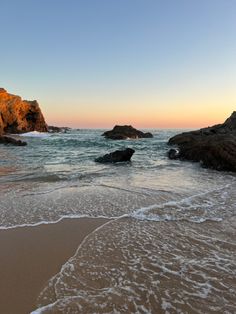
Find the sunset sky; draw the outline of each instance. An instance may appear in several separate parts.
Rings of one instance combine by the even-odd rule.
[[[131,124],[136,127],[149,128],[195,128],[222,122],[236,109],[236,0],[49,0],[0,0],[1,17],[0,22],[1,35],[0,64],[0,87],[4,87],[11,93],[20,95],[25,99],[38,99],[48,124],[78,127],[95,127],[107,128],[117,124]]]

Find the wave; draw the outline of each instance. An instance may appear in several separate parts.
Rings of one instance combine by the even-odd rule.
[[[231,188],[229,184],[223,187],[185,197],[182,193],[178,194],[167,190],[149,191],[149,189],[141,189],[136,187],[124,188],[120,186],[113,186],[107,183],[95,184],[91,189],[90,182],[82,182],[72,181],[58,184],[53,184],[46,185],[41,189],[27,189],[27,184],[20,194],[20,200],[16,197],[11,197],[10,202],[7,196],[1,200],[2,206],[1,210],[2,226],[4,228],[22,225],[24,226],[35,225],[42,223],[51,223],[63,218],[73,218],[88,217],[95,218],[100,217],[114,219],[124,217],[132,218],[137,221],[170,222],[177,222],[184,221],[196,224],[203,223],[209,221],[221,222],[232,215],[235,209],[235,198],[232,193],[234,189],[234,184]],[[35,208],[36,217],[32,217],[31,205]],[[9,196],[11,192],[9,189]]]
[[[124,215],[120,217],[110,217],[101,215],[99,216],[91,216],[87,215],[83,214],[85,215],[64,215],[59,218],[59,219],[51,221],[42,221],[34,223],[27,223],[10,226],[0,226],[0,230],[5,230],[19,228],[31,227],[35,227],[43,225],[47,225],[56,224],[66,219],[79,219],[83,218],[96,219],[101,219],[99,218],[110,220],[120,219],[121,218],[126,217],[126,215]]]
[[[159,221],[181,220],[185,220],[198,223],[208,220],[221,221],[223,217],[207,216],[204,215],[204,211],[210,209],[215,214],[212,208],[216,206],[216,203],[211,201],[217,196],[219,198],[221,197],[224,201],[227,200],[227,192],[231,184],[226,184],[225,186],[200,193],[188,196],[178,200],[170,200],[166,202],[158,204],[154,204],[149,206],[143,207],[133,211],[130,216],[136,219],[142,220]],[[194,213],[199,207],[203,211],[200,215],[196,216]],[[186,213],[188,213],[189,217],[185,217]],[[222,191],[226,191],[223,194]]]
[[[45,138],[50,136],[52,135],[46,132],[31,131],[33,132],[28,132],[19,134],[17,135],[24,137],[30,137],[41,138]]]

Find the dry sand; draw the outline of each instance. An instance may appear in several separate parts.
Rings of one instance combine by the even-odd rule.
[[[32,227],[22,227],[4,230],[0,230],[0,313],[9,314],[23,314],[30,313],[35,307],[36,298],[48,280],[59,271],[61,267],[75,252],[85,236],[101,225],[107,222],[107,219],[99,218],[80,218],[78,219],[66,219],[54,224],[41,225]]]

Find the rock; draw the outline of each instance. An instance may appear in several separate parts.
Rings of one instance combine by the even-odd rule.
[[[114,152],[110,153],[96,159],[95,160],[96,162],[105,163],[110,163],[123,162],[130,161],[131,158],[135,151],[134,150],[130,148],[126,148],[125,150],[118,150]]]
[[[130,139],[145,138],[151,138],[154,136],[149,132],[145,133],[136,129],[131,126],[123,125],[125,126],[120,126],[116,125],[112,130],[104,132],[102,135],[109,139],[118,140]]]
[[[176,145],[179,147],[179,151],[178,158],[182,160],[187,160],[191,161],[200,162],[205,167],[225,171],[236,171],[236,112],[233,112],[231,116],[222,124],[219,124],[211,127],[205,128],[195,131],[182,133],[171,138],[168,143],[171,145]]]
[[[0,88],[0,93],[6,93],[7,92],[4,88]]]
[[[45,132],[47,131],[47,126],[45,122],[44,118],[38,104],[36,100],[32,101],[23,100],[18,96],[9,94],[4,88],[0,88],[0,134],[9,133],[22,133],[34,131]]]
[[[167,154],[170,159],[178,159],[179,157],[179,150],[177,149],[173,149],[173,148],[169,150]]]
[[[62,127],[52,126],[48,126],[48,132],[51,133],[66,133],[70,130],[72,129],[68,127]]]
[[[27,144],[26,142],[19,140],[16,139],[12,137],[6,136],[0,136],[0,144],[5,144],[5,145],[9,144],[17,146],[26,146]]]

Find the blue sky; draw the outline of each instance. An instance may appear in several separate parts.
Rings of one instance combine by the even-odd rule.
[[[1,62],[0,85],[12,93],[18,94],[27,99],[38,99],[48,122],[83,127],[107,127],[117,123],[129,123],[143,127],[192,127],[203,126],[207,123],[222,122],[236,107],[236,0],[230,0],[119,0],[20,0],[0,0],[1,10],[1,41],[0,58]]]

